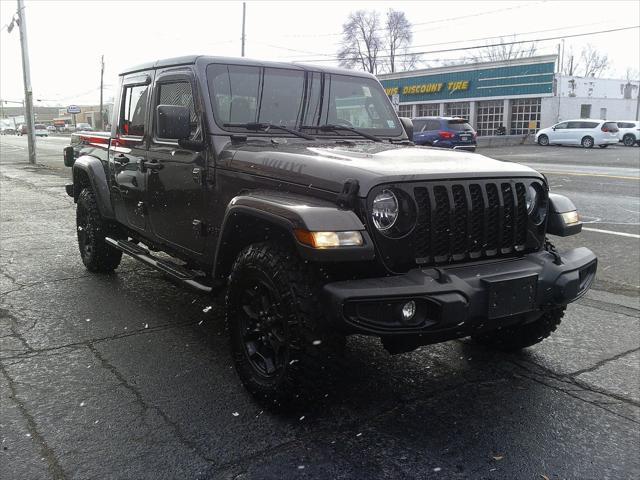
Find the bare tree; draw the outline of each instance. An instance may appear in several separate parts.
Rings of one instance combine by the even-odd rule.
[[[583,65],[582,70],[584,73],[583,77],[598,77],[610,67],[610,63],[606,53],[601,53],[590,44],[586,45],[582,50],[580,59]]]
[[[501,37],[499,44],[488,46],[481,49],[475,54],[470,55],[467,59],[474,62],[497,61],[503,61],[521,58],[527,58],[536,55],[537,47],[535,42],[518,44],[512,43]],[[515,35],[512,40],[515,41]]]
[[[380,19],[378,13],[374,11],[369,11],[359,10],[349,14],[347,21],[343,26],[343,36],[340,49],[338,52],[338,58],[342,67],[351,68],[357,66],[368,72],[375,74],[380,67],[378,55],[382,47],[382,41],[380,35]]]
[[[392,73],[396,71],[399,65],[404,70],[409,70],[414,68],[418,60],[418,56],[407,52],[407,48],[411,45],[412,37],[411,24],[408,20],[404,12],[392,9],[388,9],[386,16],[384,43],[387,49],[385,59],[386,69]]]

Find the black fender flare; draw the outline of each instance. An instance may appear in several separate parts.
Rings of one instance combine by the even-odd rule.
[[[216,248],[213,275],[217,279],[224,279],[230,272],[233,262],[240,251],[250,243],[276,239],[289,242],[303,259],[315,262],[371,261],[375,256],[373,243],[362,222],[353,211],[341,209],[331,202],[314,198],[276,192],[253,192],[234,197],[227,207],[220,231]],[[360,231],[364,241],[363,246],[329,249],[316,249],[301,243],[297,240],[294,233],[296,229],[311,231]]]
[[[88,155],[84,155],[76,159],[72,167],[73,183],[73,193],[74,201],[76,202],[87,178],[96,198],[99,210],[102,216],[106,218],[115,218],[115,214],[111,203],[109,185],[104,167],[102,161],[95,157]]]

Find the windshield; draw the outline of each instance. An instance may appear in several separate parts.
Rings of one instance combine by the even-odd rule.
[[[307,127],[336,124],[364,130],[373,135],[398,136],[402,130],[388,98],[377,81],[365,77],[314,72],[292,69],[234,65],[211,64],[207,69],[207,76],[214,116],[218,125],[228,130],[243,130],[237,124],[266,123],[297,129],[303,125]],[[353,135],[347,131],[324,131],[317,134],[332,135]]]

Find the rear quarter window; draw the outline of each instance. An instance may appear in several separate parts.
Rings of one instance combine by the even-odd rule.
[[[450,120],[446,123],[448,123],[448,127],[450,130],[457,131],[469,131],[473,130],[473,129],[469,123],[461,121],[454,120]]]

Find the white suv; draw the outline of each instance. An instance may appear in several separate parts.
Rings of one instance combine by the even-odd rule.
[[[632,146],[636,143],[640,145],[640,121],[618,121],[617,124],[619,130],[618,135],[619,140],[626,146]]]
[[[547,128],[539,130],[536,136],[536,141],[539,145],[546,146],[551,144],[566,145],[581,145],[586,148],[592,148],[595,144],[604,149],[609,145],[618,143],[618,127],[616,122],[593,119],[578,119],[572,120],[564,121]]]

